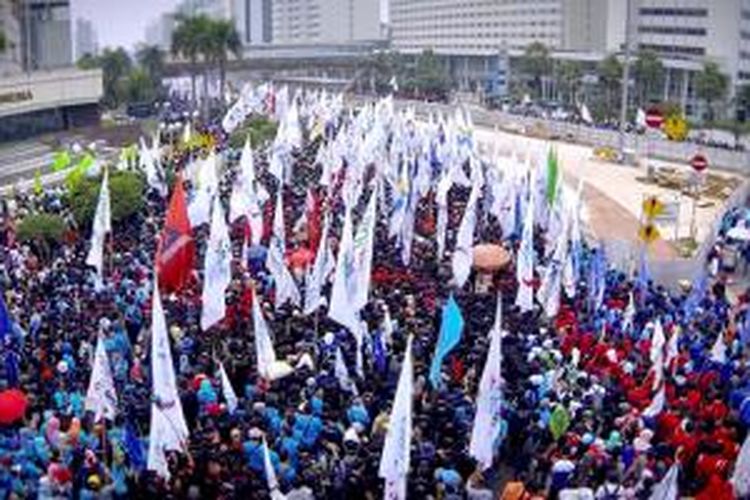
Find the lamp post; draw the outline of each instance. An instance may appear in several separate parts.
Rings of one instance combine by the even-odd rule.
[[[626,0],[625,35],[625,45],[623,71],[623,78],[622,82],[620,118],[619,129],[619,148],[621,161],[625,163],[626,135],[626,131],[627,113],[629,97],[630,64],[631,48],[631,10],[632,4],[631,0]]]

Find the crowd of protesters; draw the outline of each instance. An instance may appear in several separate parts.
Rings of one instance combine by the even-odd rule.
[[[412,499],[649,498],[674,464],[679,464],[679,494],[714,500],[737,497],[730,482],[750,423],[750,327],[744,303],[730,303],[721,281],[697,282],[682,296],[651,282],[645,272],[635,277],[607,268],[602,304],[594,307],[586,270],[597,253],[586,246],[580,259],[583,273],[573,297],[564,296],[558,316],[547,320],[540,307],[522,313],[514,303],[517,285],[512,268],[496,273],[489,289],[451,287],[450,258],[438,258],[434,238],[434,196],[425,196],[416,208],[416,234],[409,266],[404,265],[383,217],[377,227],[370,300],[362,315],[369,331],[362,375],[352,373],[358,392],[343,391],[334,372],[336,351],[340,347],[349,367],[355,366],[355,344],[347,331],[321,313],[306,317],[295,306],[272,307],[273,283],[265,266],[262,246],[243,254],[244,223],[232,226],[232,281],[227,294],[228,313],[219,326],[203,333],[199,325],[202,275],[199,265],[187,289],[163,297],[181,400],[191,437],[183,451],[169,453],[169,481],[146,469],[146,453],[151,399],[149,336],[154,257],[168,199],[150,190],[144,211],[115,225],[108,247],[104,289],[99,290],[85,263],[89,228],[75,227],[62,187],[47,187],[42,194],[18,193],[3,201],[0,282],[9,320],[2,333],[1,389],[20,388],[30,400],[24,420],[0,427],[0,495],[5,498],[143,498],[151,494],[175,498],[268,498],[262,440],[266,440],[281,489],[288,499],[329,498],[381,498],[384,490],[377,471],[408,334],[412,335],[415,373],[413,433],[407,497]],[[478,382],[486,357],[498,296],[502,298],[503,430],[498,438],[495,465],[483,472],[468,452]],[[98,334],[103,335],[120,403],[115,419],[97,422],[83,406]],[[320,171],[315,152],[325,138],[308,143],[295,154],[292,179],[283,189],[289,235],[304,212],[308,188],[315,190]],[[292,374],[275,382],[262,380],[257,376],[251,313],[253,300],[259,300],[273,335],[277,355],[297,365]],[[452,293],[466,321],[461,342],[447,357],[439,390],[428,384],[427,376],[440,325],[440,310]],[[64,242],[43,256],[33,243],[18,242],[14,227],[25,214],[41,210],[63,215],[71,224]],[[475,241],[500,243],[515,251],[521,234],[504,234],[493,217],[482,217],[477,225]],[[666,402],[656,416],[646,411],[656,395],[652,355],[657,341],[668,359],[662,381]],[[450,194],[447,247],[451,249],[470,189],[458,186]],[[225,167],[219,186],[226,206],[239,152],[220,145]],[[240,400],[237,410],[229,412],[217,371],[221,361]],[[267,173],[264,153],[255,158],[260,180],[270,189],[277,184]],[[539,267],[546,266],[544,228],[538,227],[535,237]],[[165,156],[166,169],[181,170],[190,159],[184,155]],[[339,198],[322,203],[335,221],[344,209]],[[204,251],[207,227],[193,228],[200,255]],[[288,240],[289,254],[309,244],[303,235]],[[266,214],[266,233],[270,230],[273,207]]]

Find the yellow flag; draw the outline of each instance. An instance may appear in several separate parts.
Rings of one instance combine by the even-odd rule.
[[[34,186],[33,184],[34,193],[38,196],[40,196],[43,192],[43,188],[41,176],[41,169],[37,169],[35,173],[34,180]]]

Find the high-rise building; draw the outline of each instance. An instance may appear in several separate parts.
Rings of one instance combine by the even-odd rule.
[[[173,13],[164,13],[147,25],[145,35],[146,44],[159,47],[161,49],[168,52],[171,48],[172,36],[176,23],[176,15]]]
[[[378,40],[384,37],[380,19],[380,3],[376,0],[274,0],[272,14],[273,32],[273,43],[278,44],[343,43],[352,42]]]
[[[19,17],[19,3],[14,0],[0,0],[0,31],[5,41],[5,48],[0,54],[0,76],[17,73],[22,69],[21,50],[21,31]]]
[[[272,42],[272,32],[273,28],[272,19],[272,0],[234,0],[233,9],[233,16],[236,28],[240,36],[243,45],[249,45],[268,44]]]
[[[75,31],[75,38],[76,42],[75,47],[75,59],[77,60],[87,54],[94,55],[94,56],[98,54],[98,43],[96,31],[92,22],[86,19],[79,18],[76,20]]]
[[[456,0],[390,0],[390,27],[393,47],[401,51],[417,53],[429,48],[437,53],[466,55],[495,53],[502,47],[512,50],[521,50],[533,42],[538,42],[553,50],[597,50],[602,51],[619,49],[624,37],[624,0],[475,0],[471,2]]]
[[[22,37],[22,60],[26,70],[51,69],[64,67],[72,65],[73,61],[70,10],[70,0],[23,0],[20,4],[20,22]]]

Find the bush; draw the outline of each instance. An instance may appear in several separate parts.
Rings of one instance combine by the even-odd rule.
[[[138,173],[127,171],[110,172],[109,184],[112,218],[113,222],[118,222],[131,216],[141,210],[144,205],[144,180]],[[72,209],[76,221],[80,227],[89,227],[92,221],[96,210],[101,183],[101,177],[94,178],[84,178],[71,189],[68,194],[68,201]]]
[[[62,241],[66,228],[66,224],[63,218],[59,215],[44,213],[33,213],[24,217],[18,226],[17,233],[19,240],[28,243],[38,243],[47,244],[58,243]]]
[[[241,127],[234,131],[230,136],[229,143],[232,148],[242,148],[249,133],[253,148],[257,148],[275,138],[278,127],[276,123],[264,117],[253,117]]]

